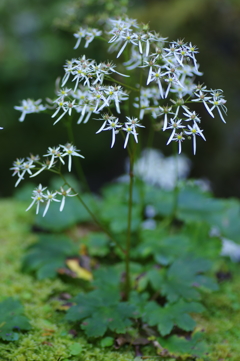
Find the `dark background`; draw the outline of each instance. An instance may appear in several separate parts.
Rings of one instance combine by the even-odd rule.
[[[83,49],[73,50],[75,39],[72,34],[77,25],[94,22],[98,12],[108,11],[113,12],[128,0],[119,1],[111,6],[111,1],[89,0],[74,1],[52,0],[31,0],[2,0],[0,4],[0,66],[1,70],[0,83],[0,107],[1,111],[0,124],[5,129],[0,131],[0,173],[0,197],[11,196],[14,191],[15,178],[12,178],[9,169],[16,158],[26,157],[30,153],[44,155],[48,147],[66,143],[66,131],[60,122],[53,127],[53,122],[49,114],[39,114],[27,115],[23,123],[19,122],[20,113],[13,109],[14,105],[18,105],[20,100],[28,98],[36,99],[54,96],[54,84],[57,77],[63,75],[63,65],[66,60],[80,55]],[[154,0],[136,1],[129,1],[129,16],[150,25],[150,29],[155,30],[171,40],[182,38],[198,47],[199,53],[197,58],[204,76],[198,79],[210,88],[224,89],[228,110],[227,124],[223,124],[217,116],[213,119],[204,111],[200,114],[202,118],[202,127],[208,142],[198,142],[197,155],[193,158],[190,146],[183,150],[192,160],[192,177],[209,179],[214,193],[220,197],[240,196],[240,124],[239,120],[240,106],[239,86],[240,82],[240,2],[236,0]],[[74,130],[77,140],[77,145],[85,156],[83,166],[92,189],[96,190],[105,182],[123,173],[126,152],[122,148],[121,141],[111,150],[109,134],[94,135],[99,126],[93,121],[86,125],[76,126]],[[96,41],[89,48],[88,57],[101,60],[101,43]],[[155,137],[154,147],[161,149],[167,155],[171,153],[171,148],[165,146],[165,142]],[[47,182],[47,175],[42,175],[41,182]]]

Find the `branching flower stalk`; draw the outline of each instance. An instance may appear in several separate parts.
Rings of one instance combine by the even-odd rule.
[[[134,176],[133,170],[134,168],[134,151],[130,153],[129,161],[130,159],[129,172],[129,185],[128,206],[128,218],[127,227],[126,244],[125,265],[125,299],[128,300],[130,291],[131,291],[131,286],[130,267],[130,260],[131,242],[131,238],[132,234],[131,230],[132,220],[132,205],[133,201],[132,198],[133,194]]]

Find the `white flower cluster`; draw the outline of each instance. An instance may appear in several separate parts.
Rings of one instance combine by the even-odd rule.
[[[15,106],[14,108],[17,110],[21,111],[22,113],[19,119],[20,122],[24,121],[26,114],[34,113],[38,113],[45,110],[46,108],[46,106],[42,105],[41,102],[43,100],[39,99],[36,101],[35,101],[31,99],[26,99],[28,100],[22,100],[21,102],[21,106]]]
[[[111,130],[112,134],[111,148],[114,144],[116,136],[119,132],[126,132],[124,148],[127,146],[130,134],[138,142],[136,127],[145,128],[140,123],[150,117],[155,120],[161,116],[160,129],[171,132],[166,143],[177,142],[179,154],[182,149],[182,143],[187,139],[191,139],[193,144],[193,153],[196,154],[196,138],[200,137],[205,140],[200,124],[201,119],[192,106],[201,102],[211,117],[217,112],[223,122],[227,110],[222,90],[215,90],[209,89],[203,84],[195,84],[195,77],[202,75],[195,57],[199,50],[190,43],[180,40],[169,42],[158,34],[149,30],[148,25],[139,25],[136,20],[126,18],[110,19],[106,22],[106,31],[103,35],[101,30],[80,27],[78,32],[73,35],[77,40],[75,50],[80,44],[82,39],[86,40],[85,47],[96,37],[106,36],[109,46],[109,51],[116,51],[118,59],[129,46],[130,59],[123,63],[128,71],[136,69],[141,73],[140,79],[145,80],[146,86],[143,87],[142,80],[137,84],[130,84],[129,80],[125,85],[111,77],[116,76],[130,77],[115,70],[116,66],[111,62],[97,62],[84,56],[70,60],[63,66],[65,73],[61,82],[61,88],[57,92],[57,98],[52,101],[54,109],[52,118],[56,118],[54,124],[58,123],[65,115],[72,116],[73,111],[79,114],[77,123],[87,123],[93,114],[100,115],[98,120],[104,121],[98,132]],[[45,110],[47,106],[40,104],[42,100],[34,101],[29,99],[22,101],[22,106],[14,108],[22,112],[20,120],[24,120],[26,114]],[[121,106],[127,101],[129,102],[128,113],[123,115],[127,119],[124,123],[121,119]],[[69,87],[70,81],[74,85]],[[170,105],[165,102],[169,99]],[[128,94],[133,91],[133,96]],[[127,107],[123,107],[125,113]]]
[[[57,147],[49,147],[47,154],[43,155],[44,157],[48,157],[45,162],[40,162],[40,157],[31,155],[30,157],[18,159],[13,162],[13,167],[9,169],[13,171],[13,176],[17,175],[18,179],[15,185],[16,188],[20,182],[24,179],[25,174],[29,174],[31,178],[36,176],[45,170],[53,168],[56,166],[57,161],[60,161],[60,164],[65,164],[64,157],[68,156],[68,168],[69,172],[71,171],[72,161],[72,157],[75,156],[83,158],[85,157],[78,153],[79,151],[76,147],[69,143],[65,145],[60,145]],[[34,167],[37,171],[35,173],[31,173]]]
[[[57,103],[57,108],[55,112],[52,116],[53,119],[58,113],[61,109],[62,113],[54,123],[55,125],[67,112],[70,116],[73,108],[77,113],[81,114],[76,124],[87,123],[92,114],[99,114],[100,111],[105,108],[109,108],[111,103],[114,103],[115,107],[117,113],[120,113],[120,103],[128,99],[128,94],[122,90],[122,87],[118,85],[112,86],[111,85],[107,86],[99,85],[100,84],[88,87],[81,86],[74,91],[70,89],[64,89],[58,93],[66,93],[62,95],[54,102]],[[69,101],[65,99],[65,96],[74,98]]]
[[[70,194],[72,188],[68,188],[66,191],[62,186],[59,191],[50,192],[48,189],[45,194],[44,191],[48,188],[46,187],[43,188],[41,184],[39,184],[39,186],[35,189],[33,191],[32,197],[31,197],[33,200],[29,207],[25,210],[27,211],[34,205],[36,205],[36,214],[40,213],[39,212],[40,205],[41,203],[46,204],[45,207],[43,214],[43,218],[45,216],[49,208],[51,202],[61,202],[59,211],[62,211],[64,207],[66,197],[72,197],[78,195],[76,194]],[[61,200],[57,198],[59,195],[62,196]]]
[[[106,114],[105,113],[101,119],[105,121],[101,127],[96,133],[100,133],[101,131],[110,130],[112,131],[112,139],[111,148],[112,148],[115,142],[115,136],[120,130],[124,130],[127,134],[125,139],[124,148],[126,148],[129,138],[130,134],[134,135],[133,136],[137,144],[138,140],[137,136],[138,134],[136,130],[137,127],[144,127],[143,125],[139,124],[139,119],[135,118],[126,117],[127,121],[123,124],[119,123],[119,119],[111,115]]]
[[[158,186],[164,189],[169,190],[173,189],[176,185],[177,180],[182,179],[186,179],[189,174],[190,170],[190,161],[187,157],[182,154],[177,156],[177,158],[173,156],[166,157],[159,151],[155,149],[145,149],[142,153],[140,158],[136,162],[134,166],[134,173],[145,182],[151,185]]]
[[[89,28],[85,29],[81,27],[80,27],[77,33],[74,33],[74,37],[78,38],[75,46],[74,49],[77,49],[79,46],[83,37],[85,40],[85,46],[83,47],[87,48],[89,44],[93,41],[95,37],[101,36],[102,32],[103,31],[97,30],[99,29]]]
[[[178,142],[179,148],[179,153],[181,153],[181,143],[187,138],[191,137],[193,142],[193,153],[196,154],[196,136],[200,136],[205,140],[203,133],[199,126],[201,120],[194,110],[190,109],[187,104],[194,102],[203,103],[210,116],[214,117],[213,111],[216,109],[222,121],[225,122],[223,113],[226,113],[227,109],[225,105],[226,101],[223,96],[222,90],[208,90],[204,85],[197,85],[193,82],[196,76],[203,75],[199,71],[199,66],[195,57],[198,52],[197,48],[190,43],[186,43],[182,40],[171,42],[165,47],[166,39],[153,32],[148,31],[148,26],[140,27],[135,20],[126,18],[125,19],[109,20],[109,24],[111,28],[108,33],[111,37],[109,41],[111,51],[118,51],[117,58],[122,54],[128,44],[131,46],[131,58],[123,64],[130,70],[136,68],[147,68],[148,72],[146,81],[146,85],[153,83],[157,84],[158,88],[158,95],[155,87],[149,88],[141,88],[140,95],[135,98],[134,106],[139,109],[139,118],[143,120],[145,113],[150,113],[153,118],[157,118],[157,116],[164,116],[163,132],[168,129],[172,131],[167,143],[168,144],[172,141]],[[177,100],[170,99],[172,106],[163,105],[163,100],[167,98],[171,93]]]

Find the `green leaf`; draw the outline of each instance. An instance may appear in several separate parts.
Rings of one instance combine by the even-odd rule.
[[[19,301],[12,298],[8,298],[0,303],[0,338],[5,341],[14,341],[19,339],[19,335],[16,331],[25,331],[30,329],[31,327],[27,318],[24,314],[23,307]]]
[[[30,272],[36,272],[37,278],[39,279],[56,277],[58,268],[64,267],[65,261],[66,258],[73,255],[78,253],[78,249],[68,237],[61,235],[50,235],[41,235],[38,241],[34,244],[29,247],[26,255],[23,260],[23,270]]]
[[[102,339],[101,338],[100,344],[101,348],[102,346],[103,348],[112,346],[114,343],[114,338],[112,337],[106,337]]]
[[[177,214],[178,218],[187,221],[205,221],[210,223],[213,215],[220,214],[224,211],[225,207],[225,202],[221,200],[212,198],[210,194],[201,190],[199,187],[192,185],[186,185],[181,188],[179,193],[178,200],[178,210]]]
[[[82,351],[82,346],[78,343],[73,343],[69,348],[69,350],[72,356],[73,355],[79,355]]]
[[[139,294],[138,292],[134,291],[133,290],[130,294],[129,303],[135,306],[135,314],[134,312],[135,318],[140,318],[144,315],[145,311],[145,308],[149,298],[149,294],[146,292]]]
[[[152,255],[157,263],[164,265],[168,265],[174,260],[179,257],[186,254],[191,246],[190,238],[183,234],[170,235],[164,230],[160,224],[153,230],[142,230],[141,235],[142,242],[135,250],[136,254],[143,258],[148,257]]]
[[[240,243],[240,224],[239,220],[240,214],[240,202],[237,200],[229,199],[231,200],[225,200],[223,201],[225,205],[225,211],[220,214],[213,214],[212,216],[211,225],[217,227],[223,237],[230,239],[238,243]]]
[[[120,233],[126,230],[128,226],[127,220],[128,218],[128,205],[126,204],[117,204],[114,202],[105,202],[104,201],[103,206],[101,213],[101,218],[106,222],[108,222],[112,232],[116,233]],[[132,231],[136,231],[139,227],[141,223],[141,209],[138,205],[133,205],[132,210],[132,225],[131,227]]]
[[[75,322],[77,321],[81,321],[81,328],[84,330],[88,337],[98,337],[103,336],[106,332],[108,330],[118,333],[124,333],[128,327],[132,324],[131,318],[134,318],[135,307],[126,302],[120,302],[119,277],[116,272],[115,272],[108,269],[98,270],[98,276],[94,283],[98,288],[86,294],[81,293],[74,298],[75,305],[68,310],[66,316],[66,320]]]
[[[161,278],[161,284],[159,281],[159,287],[163,295],[165,295],[170,302],[174,302],[181,298],[188,300],[197,300],[201,297],[197,288],[203,288],[212,290],[216,290],[217,286],[215,282],[202,274],[211,268],[211,262],[205,259],[199,258],[194,258],[190,256],[186,257],[175,260],[164,275],[163,280]]]
[[[146,185],[145,188],[145,198],[144,200],[146,205],[150,205],[149,204],[154,206],[158,214],[164,216],[168,216],[172,214],[174,206],[174,192],[157,188],[153,186],[150,186]]]
[[[100,216],[103,221],[108,223],[113,233],[119,233],[123,232],[127,229],[128,205],[128,184],[124,183],[117,183],[109,185],[103,189],[103,199],[101,207],[101,211]],[[131,227],[132,231],[137,231],[140,226],[142,218],[142,208],[139,201],[140,200],[139,193],[136,187],[133,192],[132,220],[132,225]]]
[[[69,309],[66,315],[66,319],[69,321],[82,321],[81,327],[86,333],[88,337],[98,337],[103,336],[108,329],[117,333],[124,333],[127,327],[132,324],[131,318],[133,317],[135,308],[126,302],[120,302],[116,300],[120,298],[120,294],[112,298],[112,295],[106,295],[105,291],[98,290],[98,292],[94,291],[87,294],[79,294],[74,300],[77,304]]]
[[[129,187],[128,183],[120,182],[122,183],[113,183],[109,184],[102,189],[102,193],[103,197],[106,201],[113,202],[114,202],[118,204],[127,204],[128,202],[129,191]],[[136,187],[134,187],[133,192],[133,203],[136,204],[140,202],[140,198],[139,189]]]
[[[188,303],[182,300],[180,300],[174,304],[167,304],[163,307],[159,306],[156,302],[152,301],[147,304],[145,308],[145,312],[142,318],[151,326],[157,326],[158,330],[162,336],[168,335],[172,330],[175,325],[184,330],[189,331],[193,330],[195,326],[195,322],[189,314],[193,312],[198,313],[203,312],[204,308],[200,303],[194,302],[190,302]]]
[[[192,222],[190,223],[185,223],[184,227],[181,229],[181,233],[187,237],[191,239],[191,245],[190,243],[189,253],[193,253],[195,257],[202,257],[216,261],[215,260],[218,258],[222,248],[222,242],[218,237],[214,237],[210,236],[210,233],[212,226],[206,223],[200,222]]]
[[[189,341],[183,337],[180,337],[175,335],[171,336],[168,338],[158,338],[158,342],[160,343],[163,348],[165,348],[171,352],[175,357],[182,356],[187,357],[191,356],[196,357],[202,357],[206,356],[207,349],[207,345],[206,344],[202,339],[202,334],[200,333],[194,333]]]
[[[106,256],[109,252],[110,248],[109,247],[110,240],[108,236],[103,233],[99,232],[91,232],[83,239],[80,241],[83,243],[87,246],[89,255],[92,256],[98,256],[102,257]]]

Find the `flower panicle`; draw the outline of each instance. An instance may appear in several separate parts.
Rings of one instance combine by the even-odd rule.
[[[12,176],[18,175],[17,183],[16,181],[15,186],[16,188],[23,179],[25,175],[28,174],[30,178],[34,177],[38,175],[45,170],[55,170],[55,172],[59,173],[60,167],[57,167],[57,162],[61,165],[65,165],[65,162],[63,158],[68,157],[68,169],[71,173],[72,163],[72,157],[76,156],[84,159],[84,156],[79,153],[80,152],[75,146],[70,143],[65,144],[67,145],[60,145],[57,147],[49,147],[47,153],[42,156],[47,157],[47,161],[41,162],[39,156],[30,155],[30,157],[24,158],[17,158],[13,163],[13,167],[10,168],[13,172]],[[37,171],[33,173],[34,169]]]
[[[43,218],[46,214],[52,202],[60,202],[60,206],[59,210],[61,211],[64,209],[66,197],[73,197],[78,195],[76,194],[71,194],[72,190],[71,188],[66,189],[63,187],[60,188],[60,190],[51,191],[47,190],[47,187],[42,187],[42,184],[39,184],[38,187],[33,190],[32,195],[32,201],[28,208],[25,210],[27,211],[33,207],[35,204],[36,208],[36,214],[38,214],[40,209],[40,205],[45,205],[44,211],[43,212]],[[58,199],[60,195],[61,199]]]

